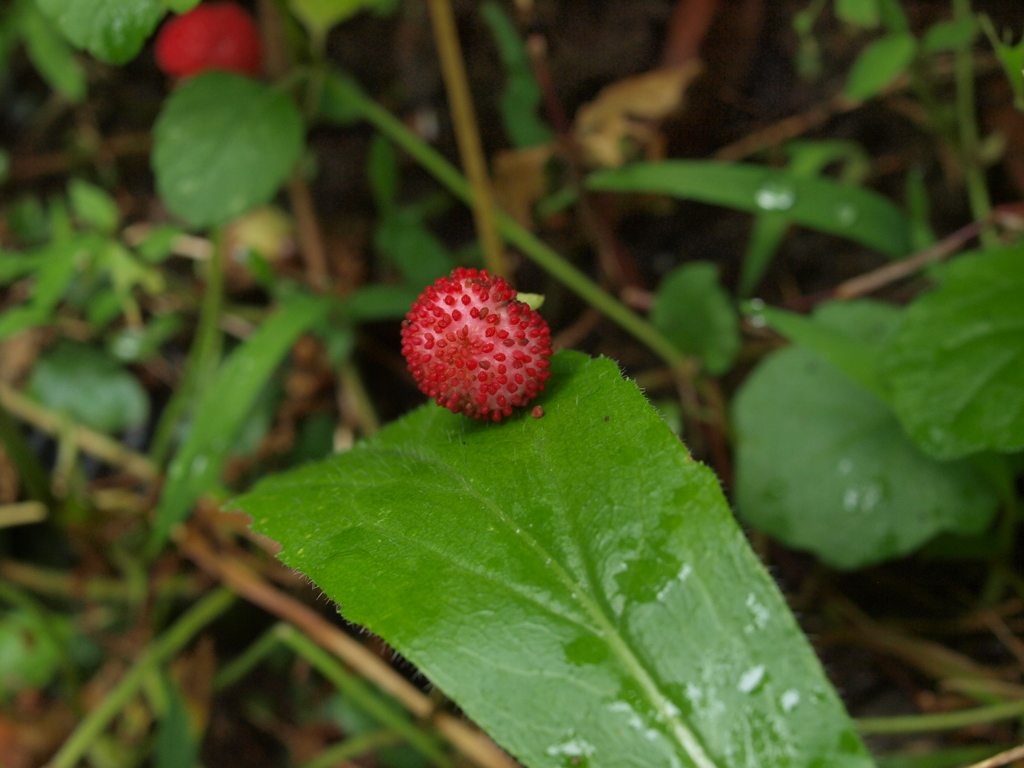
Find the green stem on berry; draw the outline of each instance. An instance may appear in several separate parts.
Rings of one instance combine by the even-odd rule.
[[[646,345],[673,368],[687,376],[695,374],[694,364],[651,324],[621,303],[511,217],[499,210],[495,210],[495,222],[499,231],[508,242],[598,310]],[[421,140],[396,117],[362,92],[354,82],[345,78],[335,78],[333,82],[334,96],[344,101],[346,106],[372,124],[415,159],[456,197],[471,204],[474,192],[459,171],[434,149]]]

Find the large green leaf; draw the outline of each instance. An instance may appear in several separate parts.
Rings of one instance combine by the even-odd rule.
[[[134,58],[165,12],[162,0],[34,0],[40,9],[54,20],[63,34],[77,47],[86,49],[96,57],[109,63],[122,64]]]
[[[634,164],[618,169],[596,172],[587,178],[587,187],[593,190],[666,194],[680,198],[724,206],[754,213],[765,211],[783,211],[797,224],[824,232],[848,238],[892,257],[901,257],[909,252],[909,230],[904,216],[888,199],[872,191],[820,178],[803,178],[789,172],[751,164],[681,160]]]
[[[189,80],[167,99],[154,128],[153,166],[160,195],[171,210],[196,227],[221,224],[271,199],[288,176],[302,152],[304,128],[301,115],[285,91],[271,87],[234,73],[211,71]]]
[[[226,360],[212,385],[202,396],[195,412],[190,432],[170,464],[167,481],[160,500],[150,546],[154,549],[163,544],[171,529],[186,518],[195,500],[218,480],[228,452],[265,385],[285,354],[299,336],[325,317],[332,305],[331,301],[297,294],[272,316]]]
[[[476,422],[431,404],[392,424],[365,444],[323,463],[265,480],[236,504],[254,517],[256,530],[282,543],[282,561],[303,571],[339,604],[346,618],[365,625],[393,644],[510,752],[527,766],[695,766],[702,768],[801,766],[866,767],[872,764],[796,622],[735,523],[712,471],[692,460],[676,437],[611,361],[563,351],[554,358],[542,419],[523,413],[500,425]]]
[[[940,463],[924,455],[905,434],[887,405],[813,351],[792,347],[773,354],[752,373],[734,401],[733,418],[737,437],[736,504],[744,519],[788,545],[812,551],[824,561],[839,568],[855,568],[912,552],[939,532],[978,533],[990,522],[998,501],[994,492],[970,462]],[[872,302],[824,305],[814,319],[827,333],[847,335],[854,343],[875,350],[882,338],[900,321],[897,309]],[[797,342],[809,335],[796,333]]]
[[[1024,448],[1024,243],[1010,248],[958,258],[943,271],[940,288],[917,299],[908,309],[903,323],[886,348],[881,362],[882,372],[892,390],[892,403],[906,430],[926,452],[938,458],[953,458],[985,450],[1012,452]]]

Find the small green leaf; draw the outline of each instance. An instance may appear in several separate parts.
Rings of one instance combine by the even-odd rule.
[[[51,410],[68,415],[73,420],[101,431],[113,433],[144,424],[148,416],[150,407],[148,394],[136,378],[104,351],[79,342],[60,340],[55,347],[42,356],[33,368],[30,380],[30,391],[42,404]]]
[[[288,5],[297,18],[306,26],[311,36],[315,38],[323,38],[334,26],[361,11],[376,6],[388,6],[392,5],[392,0],[288,0]]]
[[[939,463],[925,456],[903,432],[888,407],[808,349],[790,348],[779,351],[762,362],[744,384],[733,404],[733,422],[737,437],[736,498],[738,511],[746,521],[790,546],[811,551],[829,565],[848,570],[908,554],[943,530],[966,534],[981,532],[991,521],[998,499],[986,480],[969,462]],[[857,343],[875,346],[899,322],[898,310],[875,302],[827,305],[818,311],[816,323]]]
[[[1015,105],[1018,110],[1024,111],[1024,35],[1016,44],[1012,43],[1012,36],[1008,34],[1000,39],[990,18],[985,14],[981,14],[978,19],[996,54],[1009,81],[1015,97]]]
[[[741,346],[737,313],[729,296],[720,284],[717,266],[709,262],[693,262],[678,267],[664,277],[658,287],[651,315],[652,323],[682,351],[700,358],[706,370],[713,375],[723,374],[730,369]]]
[[[19,30],[25,43],[27,53],[33,65],[51,87],[73,103],[78,103],[85,97],[87,88],[85,71],[64,39],[53,27],[50,21],[42,15],[32,3],[24,3],[21,7],[18,16]]]
[[[175,241],[184,233],[180,226],[166,225],[157,225],[148,231],[144,238],[137,246],[137,251],[142,260],[150,264],[158,264],[167,258],[172,254]]]
[[[978,22],[972,14],[960,19],[940,22],[931,26],[922,37],[921,45],[924,52],[931,53],[936,53],[964,48],[971,46],[978,35]]]
[[[166,11],[161,0],[34,0],[39,8],[56,23],[59,29],[76,47],[86,49],[97,58],[112,64],[123,64],[133,59]]]
[[[914,301],[907,310],[903,324],[887,345],[881,361],[881,372],[891,389],[893,405],[905,429],[926,452],[940,459],[950,459],[985,450],[1012,452],[1024,448],[1024,253],[1024,243],[1003,249],[960,257],[942,270],[940,287]]]
[[[800,629],[739,530],[711,470],[695,462],[634,385],[623,380],[615,362],[563,351],[552,359],[553,376],[541,398],[543,419],[523,414],[499,425],[473,421],[431,404],[388,426],[369,441],[325,462],[266,479],[236,504],[253,516],[257,530],[281,543],[284,563],[301,570],[338,603],[346,618],[379,633],[523,764],[536,768],[639,766],[866,768],[872,764]]]
[[[877,95],[891,84],[904,72],[914,59],[917,45],[915,38],[908,32],[898,32],[889,34],[869,44],[860,54],[854,64],[848,78],[845,89],[846,95],[854,99],[865,100]]]
[[[0,702],[7,702],[18,692],[26,688],[41,689],[53,679],[60,667],[63,657],[62,646],[71,638],[71,627],[67,622],[55,616],[45,616],[40,612],[24,609],[8,609],[5,605],[0,620]]]
[[[457,263],[449,251],[427,226],[419,212],[412,207],[402,207],[384,215],[375,231],[374,244],[376,249],[389,257],[411,284],[419,289],[434,282],[438,277],[450,273]]]
[[[481,5],[480,14],[489,27],[498,47],[498,51],[506,74],[506,84],[498,102],[505,131],[513,145],[518,148],[547,144],[554,139],[552,132],[538,116],[538,111],[542,101],[542,91],[537,83],[524,45],[514,24],[499,3],[490,0]]]
[[[73,213],[79,221],[106,234],[112,234],[116,229],[121,217],[120,211],[114,199],[104,190],[80,178],[70,180],[68,187],[69,200]]]
[[[32,296],[27,304],[13,307],[0,315],[0,339],[6,338],[28,328],[48,323],[54,310],[75,278],[80,262],[97,250],[103,242],[93,233],[82,235],[57,236],[51,243],[35,252],[29,258],[38,258],[39,268],[36,272]]]
[[[283,357],[298,337],[325,317],[333,305],[329,299],[316,299],[297,293],[239,347],[233,351],[218,373],[213,383],[203,394],[196,408],[188,436],[175,455],[168,470],[168,478],[159,504],[150,546],[155,549],[162,545],[173,527],[186,518],[196,498],[217,482],[228,450],[268,380]]]
[[[302,153],[304,128],[301,116],[286,92],[233,73],[212,71],[190,79],[167,99],[154,128],[153,166],[160,195],[172,212],[198,227],[222,224],[271,199],[289,175]]]
[[[822,178],[799,178],[790,173],[752,164],[728,163],[713,161],[669,161],[638,163],[618,169],[597,172],[588,177],[586,185],[591,190],[664,194],[684,199],[719,205],[750,212],[784,211],[794,223],[850,239],[892,257],[905,256],[909,250],[909,233],[906,220],[897,207],[885,197],[869,190],[853,187]]]
[[[880,12],[877,0],[835,0],[835,12],[837,17],[849,24],[866,29],[872,29],[878,26],[880,22]]]

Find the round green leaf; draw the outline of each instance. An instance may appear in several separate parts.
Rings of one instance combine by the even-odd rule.
[[[736,500],[739,513],[746,521],[792,547],[810,550],[826,563],[841,568],[855,568],[910,553],[941,531],[978,534],[990,521],[997,504],[996,494],[968,462],[940,463],[924,455],[904,433],[898,421],[885,404],[808,349],[788,347],[764,360],[747,380],[734,402],[733,417],[737,437]],[[855,328],[860,341],[877,340],[880,328],[892,328],[898,317],[893,309],[868,303],[830,306],[827,324],[840,330]]]
[[[162,0],[35,0],[38,7],[55,22],[63,34],[77,47],[86,49],[96,57],[113,64],[122,64],[134,58],[165,12]]]
[[[39,614],[24,610],[5,611],[5,616],[0,622],[0,702],[6,701],[13,694],[24,688],[40,689],[46,686],[57,672],[62,660],[61,642],[65,642],[70,634],[68,625],[54,617],[47,621]]]
[[[680,349],[701,359],[707,371],[713,375],[719,375],[729,370],[741,346],[737,314],[730,298],[719,282],[718,268],[710,262],[694,262],[676,268],[661,281],[657,291],[651,317],[652,322]]]
[[[135,377],[104,352],[80,342],[61,341],[41,358],[33,369],[29,385],[35,397],[49,409],[66,414],[73,420],[101,431],[116,432],[144,423],[149,414],[149,397]]]
[[[191,79],[168,98],[154,128],[153,166],[159,193],[171,211],[196,227],[217,225],[236,217],[251,208],[269,201],[287,178],[302,152],[304,127],[301,115],[286,93],[237,74],[215,71]]]
[[[236,503],[253,516],[258,531],[282,543],[281,560],[307,574],[338,604],[347,619],[367,625],[410,659],[510,753],[531,768],[658,766],[697,768],[828,766],[832,768],[866,768],[872,764],[784,600],[749,548],[710,470],[692,460],[681,443],[612,361],[562,351],[552,359],[553,375],[540,399],[542,419],[524,412],[501,424],[477,422],[430,404],[377,433],[371,441],[327,461],[268,479]]]
[[[1005,249],[958,258],[943,271],[940,288],[917,299],[907,310],[903,324],[885,348],[881,362],[882,374],[891,388],[893,405],[905,429],[927,453],[944,460],[987,450],[1010,453],[1024,448],[1024,244]]]

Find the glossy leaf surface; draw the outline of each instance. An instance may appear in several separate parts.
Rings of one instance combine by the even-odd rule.
[[[379,633],[423,671],[504,747],[527,766],[696,766],[703,768],[742,766],[868,766],[872,764],[801,631],[735,523],[711,470],[692,461],[683,446],[613,362],[563,351],[552,360],[553,376],[541,397],[542,419],[522,413],[499,425],[468,420],[431,404],[390,425],[365,444],[326,462],[265,480],[235,504],[254,516],[256,530],[282,543],[281,560],[303,571],[340,605],[342,615]]]
[[[1024,448],[1024,244],[992,252],[962,257],[945,267],[939,288],[917,299],[908,309],[902,326],[888,343],[882,359],[882,373],[891,389],[893,405],[906,430],[926,452],[938,458],[953,458],[985,450],[1012,452]]]
[[[904,216],[889,200],[874,192],[821,178],[801,178],[788,172],[751,164],[710,161],[669,161],[654,163],[638,163],[618,169],[593,173],[587,180],[587,187],[594,190],[666,194],[684,199],[724,206],[753,213],[768,211],[785,211],[792,221],[800,225],[853,240],[892,257],[905,256],[909,250],[909,230]]]
[[[153,166],[160,195],[172,212],[196,227],[222,224],[256,206],[268,202],[283,184],[302,152],[304,129],[302,118],[287,93],[234,73],[211,71],[190,79],[166,100],[154,128]]]
[[[35,0],[40,9],[53,20],[64,35],[77,47],[86,49],[97,58],[112,64],[123,64],[134,58],[165,12],[164,4],[159,0]]]
[[[910,553],[940,532],[978,533],[989,523],[996,507],[996,494],[970,462],[940,463],[924,455],[906,435],[887,406],[817,351],[796,347],[779,351],[762,362],[745,383],[734,402],[733,417],[737,437],[736,486],[737,507],[745,520],[790,546],[812,551],[831,566],[855,568]],[[877,349],[880,339],[900,321],[897,309],[873,302],[822,306],[812,323],[835,336],[844,335],[865,349]],[[816,347],[821,335],[796,333],[794,339],[809,338]]]

